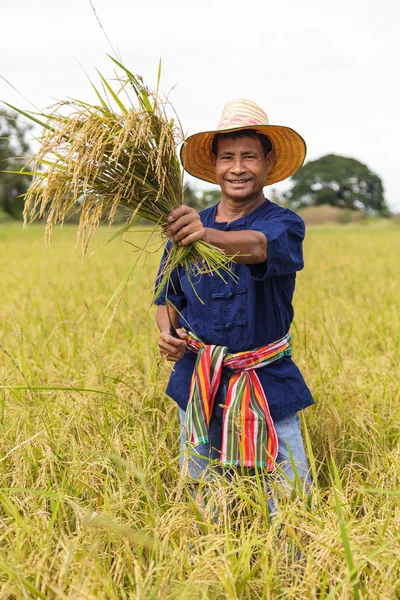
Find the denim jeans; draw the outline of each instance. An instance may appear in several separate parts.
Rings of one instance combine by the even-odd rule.
[[[185,417],[186,412],[179,408],[180,428],[180,465],[182,471],[185,459],[187,460],[187,474],[193,479],[199,479],[207,477],[206,470],[210,471],[229,474],[230,469],[211,462],[219,460],[222,437],[222,421],[223,409],[221,405],[225,401],[228,385],[228,379],[225,372],[217,393],[209,426],[209,441],[194,447],[189,456],[185,455],[186,444]],[[274,424],[278,439],[278,453],[276,461],[284,475],[283,479],[293,483],[296,477],[293,466],[294,465],[298,475],[306,484],[310,484],[311,480],[300,427],[300,421],[298,412],[282,419],[274,421]]]

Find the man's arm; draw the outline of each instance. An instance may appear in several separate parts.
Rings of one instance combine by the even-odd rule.
[[[203,240],[223,250],[230,256],[235,255],[234,262],[241,264],[255,264],[265,262],[267,258],[267,241],[265,236],[261,232],[249,230],[231,232],[227,232],[204,227],[197,212],[192,208],[183,205],[173,211],[169,219],[171,223],[168,232],[173,242],[178,243],[184,246],[199,240]]]
[[[248,230],[233,232],[226,232],[210,228],[204,228],[204,235],[203,240],[225,251],[227,255],[231,256],[235,255],[234,262],[241,264],[255,264],[265,262],[267,258],[267,241],[265,236],[261,233],[256,231]]]
[[[171,361],[176,362],[182,358],[185,352],[187,335],[180,326],[178,318],[178,314],[175,309],[170,305],[168,309],[172,324],[180,337],[180,339],[173,337],[170,333],[170,323],[168,317],[167,307],[164,305],[160,305],[157,307],[156,320],[160,332],[160,336],[158,346],[161,354]]]

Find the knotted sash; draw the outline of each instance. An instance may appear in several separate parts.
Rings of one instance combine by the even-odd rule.
[[[189,332],[188,348],[198,355],[191,381],[189,401],[186,412],[186,424],[187,438],[193,445],[208,442],[209,423],[221,377],[222,367],[228,367],[233,373],[229,380],[227,396],[224,404],[221,455],[221,464],[233,466],[265,467],[269,470],[274,470],[278,447],[277,436],[270,413],[266,397],[255,369],[263,367],[283,357],[291,354],[291,337],[289,333],[281,339],[266,346],[250,351],[229,353],[227,347],[205,344],[193,332]]]

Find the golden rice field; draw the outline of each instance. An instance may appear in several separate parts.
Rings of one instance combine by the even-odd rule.
[[[135,233],[124,242],[117,240],[82,261],[72,226],[56,232],[50,249],[44,246],[42,226],[32,226],[24,233],[17,224],[0,226],[1,277],[0,324],[0,600],[55,599],[194,599],[394,599],[400,597],[400,368],[400,227],[390,223],[309,228],[305,245],[306,269],[298,276],[293,332],[295,358],[314,394],[317,404],[302,417],[315,486],[308,500],[295,488],[289,498],[282,496],[277,517],[270,523],[262,482],[238,474],[230,483],[217,479],[213,484],[213,497],[218,499],[218,514],[193,500],[188,482],[178,476],[177,409],[163,394],[170,366],[156,355],[157,332],[150,303],[154,273],[159,256],[154,245],[143,268],[139,267],[103,341],[102,334],[112,310],[100,313],[137,256],[135,245],[145,243],[146,233]],[[96,234],[94,246],[107,238],[106,227]]]

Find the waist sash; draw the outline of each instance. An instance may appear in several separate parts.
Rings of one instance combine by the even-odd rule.
[[[289,333],[281,339],[266,346],[254,350],[235,353],[229,353],[227,347],[205,344],[192,332],[188,332],[189,337],[187,347],[198,355],[191,381],[190,395],[186,413],[186,424],[187,438],[193,445],[208,442],[209,424],[221,376],[222,368],[227,367],[233,372],[229,380],[228,389],[223,412],[223,425],[221,455],[221,463],[228,466],[265,467],[269,470],[274,470],[278,447],[277,436],[270,413],[266,397],[255,369],[263,367],[285,356],[291,355],[291,337]]]

